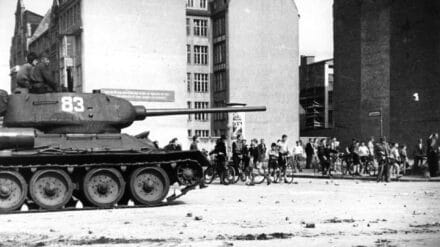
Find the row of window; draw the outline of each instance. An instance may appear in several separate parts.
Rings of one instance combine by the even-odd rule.
[[[199,137],[209,137],[209,130],[195,130],[195,135]],[[192,134],[192,130],[190,129],[188,129],[188,136],[190,137],[194,136]]]
[[[209,107],[209,102],[201,102],[198,101],[194,102],[194,108],[197,109],[205,109]],[[195,114],[194,115],[194,119],[200,121],[208,121],[208,114],[204,113],[197,113]],[[192,107],[192,102],[190,101],[187,102],[187,106],[190,110]],[[188,120],[190,121],[192,120],[191,115],[188,115]]]
[[[214,64],[218,64],[225,63],[226,61],[226,44],[225,42],[221,42],[214,45]]]
[[[226,34],[226,29],[225,18],[224,16],[213,20],[213,34],[214,38],[221,36]]]
[[[194,80],[192,81],[191,74],[192,73],[187,73],[187,91],[190,92],[191,92],[191,85],[192,83],[193,82],[194,86],[193,88],[194,92],[203,93],[207,93],[209,90],[209,86],[208,81],[209,75],[205,73],[194,73]]]
[[[228,113],[222,112],[220,113],[214,113],[213,116],[214,120],[217,121],[223,121],[227,119],[227,117]],[[214,104],[215,107],[224,107],[223,101],[215,101]]]
[[[62,13],[60,17],[60,31],[62,32],[71,27],[72,26],[81,24],[80,23],[80,6],[79,2],[74,5]]]
[[[193,19],[193,34],[196,36],[200,36],[207,37],[208,31],[208,20],[204,19]],[[186,20],[186,31],[188,36],[191,35],[191,20],[192,19],[188,18]]]
[[[193,48],[193,52],[194,56],[193,57],[193,61],[191,61],[191,45],[187,45],[187,63],[190,64],[192,63],[196,65],[207,65],[208,63],[208,46],[194,45]]]
[[[214,73],[214,91],[217,92],[226,90],[226,75],[225,71],[218,71]]]
[[[207,7],[207,0],[199,0],[198,2],[199,4],[198,3],[199,8],[201,8],[206,9]],[[197,2],[197,0],[196,1],[192,0],[187,0],[186,5],[186,7],[192,8],[196,6],[196,5],[193,4],[196,2]]]

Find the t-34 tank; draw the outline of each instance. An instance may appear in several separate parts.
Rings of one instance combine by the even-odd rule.
[[[132,136],[121,133],[121,129],[131,125],[135,121],[143,120],[147,117],[158,116],[203,113],[264,111],[266,107],[245,107],[198,109],[147,109],[143,106],[132,105],[129,101],[97,92],[89,93],[8,94],[1,90],[0,95],[0,114],[3,118],[3,125],[0,129],[0,212],[7,212],[17,210],[27,201],[31,208],[38,210],[54,210],[71,207],[75,208],[76,200],[80,200],[86,207],[105,208],[127,204],[130,199],[138,205],[156,206],[162,203],[167,196],[171,185],[178,183],[182,194],[169,196],[169,200],[174,199],[202,183],[203,171],[202,167],[208,164],[207,158],[198,151],[167,151],[157,148],[146,135]]]

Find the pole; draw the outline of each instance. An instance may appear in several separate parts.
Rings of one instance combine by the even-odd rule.
[[[383,116],[382,107],[380,107],[380,137],[383,137]]]

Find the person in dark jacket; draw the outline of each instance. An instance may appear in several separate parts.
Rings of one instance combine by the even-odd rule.
[[[390,180],[390,161],[389,163],[390,149],[389,145],[387,142],[385,137],[381,137],[383,138],[380,138],[380,142],[376,143],[375,148],[375,155],[377,160],[379,164],[379,169],[377,178],[377,182],[384,181],[389,182]]]
[[[59,90],[58,84],[55,81],[49,66],[50,61],[49,60],[46,55],[42,55],[39,62],[34,68],[32,72],[32,80],[30,92],[39,94],[41,93],[45,93],[58,92]]]
[[[193,138],[193,140],[190,146],[190,150],[197,150],[195,151],[199,150],[198,147],[198,136],[193,136],[192,140]]]
[[[208,154],[211,155],[215,154],[216,156],[215,161],[216,159],[216,165],[217,173],[218,173],[220,177],[220,181],[222,184],[226,184],[224,180],[224,173],[226,166],[227,157],[226,146],[225,142],[226,138],[223,134],[217,141],[215,146],[213,150]]]
[[[170,140],[169,144],[164,147],[165,150],[170,151],[179,151],[179,148],[177,142],[178,139],[176,138],[172,138],[174,139]]]
[[[436,133],[437,134],[432,134],[429,138],[427,142],[427,159],[429,171],[431,177],[435,177],[437,175],[439,159],[438,154],[439,146],[438,141],[438,134]]]
[[[413,153],[414,162],[413,166],[413,170],[416,171],[421,167],[426,156],[425,147],[423,143],[423,139],[420,138],[418,141],[417,145],[415,145]]]
[[[17,88],[21,89],[30,90],[33,82],[32,77],[32,75],[34,68],[38,63],[38,57],[35,53],[31,52],[27,55],[27,63],[24,64],[16,67],[14,71],[11,71],[11,75],[14,75],[16,79],[17,87]]]
[[[312,140],[310,137],[308,144],[307,142],[305,150],[306,154],[306,169],[310,169],[314,154],[314,150]]]
[[[331,162],[330,164],[331,153],[335,152],[327,145],[327,141],[324,137],[324,139],[321,139],[317,154],[319,160],[321,165],[322,173],[323,175],[327,175],[332,176],[330,168]]]

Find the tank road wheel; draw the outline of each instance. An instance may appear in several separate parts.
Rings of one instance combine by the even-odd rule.
[[[160,204],[167,195],[169,190],[170,184],[169,178],[166,173],[162,168],[152,167],[148,167],[144,168],[139,168],[134,171],[131,175],[130,180],[130,189],[133,199],[137,202],[144,205],[153,206]]]
[[[37,171],[32,177],[29,184],[29,188],[31,197],[36,204],[42,208],[51,210],[56,209],[62,208],[72,197],[73,187],[72,182],[69,176],[65,171],[57,169],[46,169]]]
[[[111,207],[118,203],[122,197],[124,193],[125,189],[125,182],[123,178],[121,173],[117,170],[113,168],[95,168],[97,169],[92,169],[87,172],[83,181],[83,191],[86,198],[90,203],[98,207]]]
[[[12,211],[19,208],[23,203],[26,198],[27,192],[27,185],[25,180],[18,172],[12,171],[2,171],[0,174],[0,212],[5,212]]]

